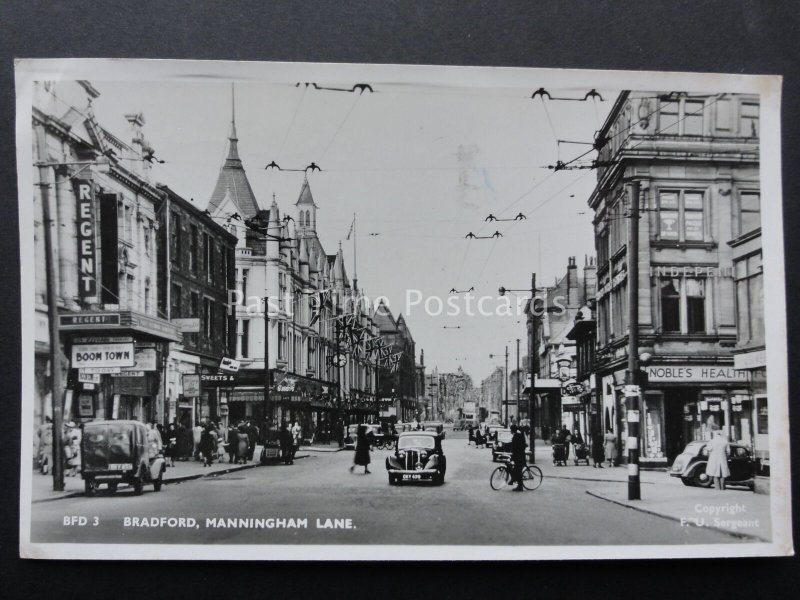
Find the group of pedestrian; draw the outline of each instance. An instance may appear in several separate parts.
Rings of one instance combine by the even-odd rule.
[[[63,426],[61,439],[64,474],[71,477],[77,476],[80,472],[81,462],[80,444],[82,436],[82,429],[73,421],[68,421]],[[49,415],[37,431],[38,450],[37,461],[40,472],[45,475],[49,473],[52,467],[54,437],[53,424]]]

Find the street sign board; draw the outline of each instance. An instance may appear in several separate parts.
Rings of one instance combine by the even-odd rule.
[[[78,369],[78,382],[83,383],[87,383],[100,384],[100,374],[96,373],[90,373],[83,369]]]
[[[59,315],[59,327],[62,329],[81,329],[102,328],[111,325],[120,325],[120,313],[114,313],[85,312],[86,313],[66,314]]]
[[[201,392],[200,375],[198,374],[190,374],[188,373],[183,375],[183,393],[185,397],[199,397]]]
[[[71,366],[75,368],[108,367],[130,367],[134,366],[135,362],[134,348],[132,343],[110,343],[108,344],[76,344],[72,345]]]
[[[220,369],[230,372],[238,372],[240,366],[240,362],[231,358],[227,357],[223,357],[219,366]]]
[[[121,367],[88,367],[79,370],[87,374],[113,374],[121,372]]]
[[[185,333],[200,333],[200,318],[175,318],[171,320],[174,325],[176,325],[179,331]]]

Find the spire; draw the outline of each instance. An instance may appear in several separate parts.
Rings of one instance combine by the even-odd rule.
[[[316,207],[313,197],[311,193],[309,183],[306,175],[304,179],[301,189],[300,194],[296,203],[295,204],[296,206],[303,205],[311,205]]]
[[[236,133],[235,118],[235,88],[233,82],[231,85],[231,126],[229,138],[233,140],[239,140]]]

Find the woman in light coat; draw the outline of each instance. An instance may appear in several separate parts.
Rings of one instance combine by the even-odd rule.
[[[706,474],[714,479],[715,489],[720,490],[725,490],[725,479],[730,475],[727,458],[730,452],[729,442],[721,430],[716,430],[711,440],[706,446],[708,453],[708,461],[706,467]]]

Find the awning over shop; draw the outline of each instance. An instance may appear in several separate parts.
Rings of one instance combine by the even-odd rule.
[[[537,378],[535,380],[535,385],[534,392],[538,392],[561,391],[562,383],[560,380],[551,378]],[[523,392],[530,394],[530,376],[526,380],[525,386]]]

